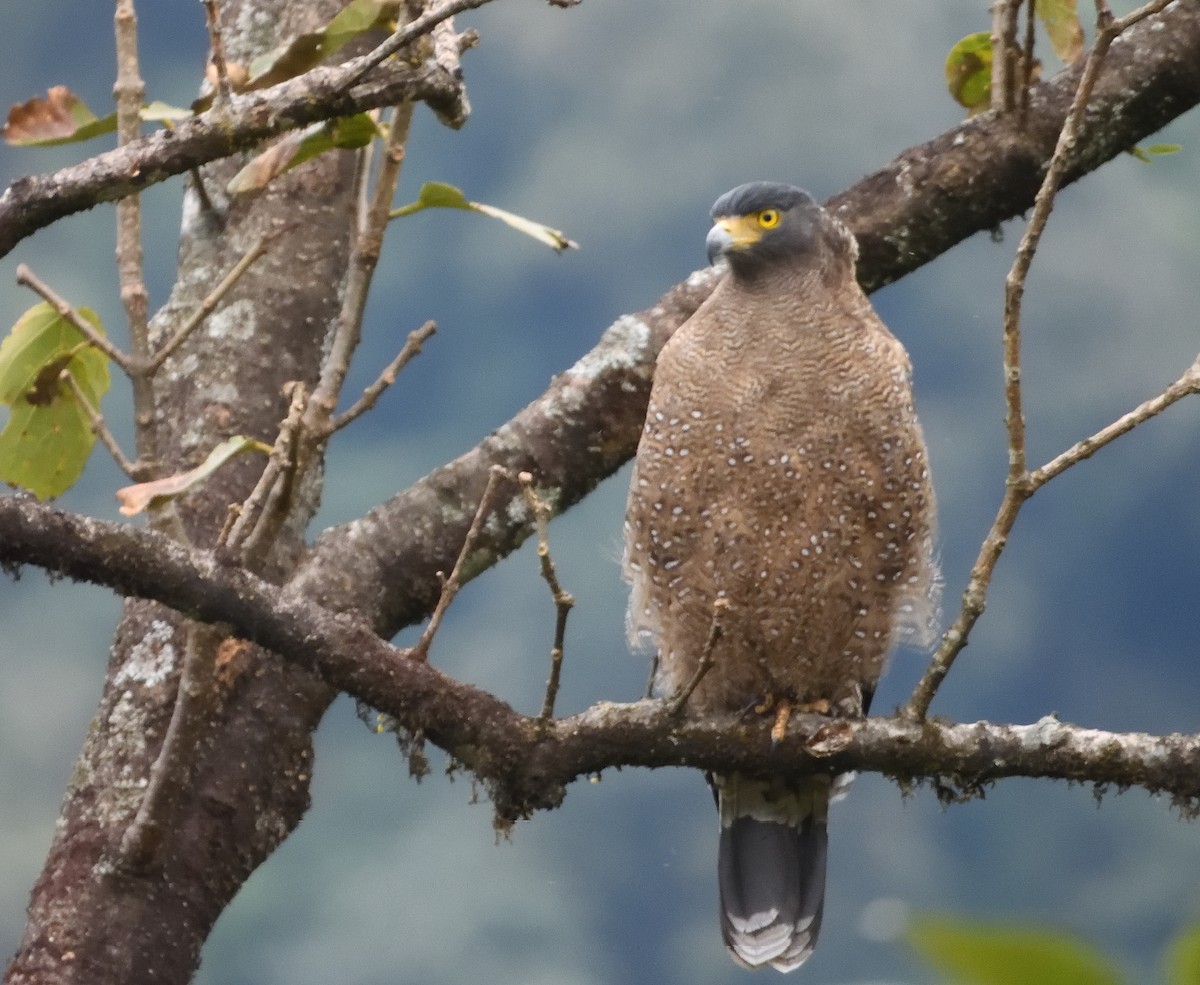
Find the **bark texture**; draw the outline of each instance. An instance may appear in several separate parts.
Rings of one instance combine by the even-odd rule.
[[[121,861],[118,847],[140,805],[174,705],[188,626],[177,611],[132,598],[125,605],[111,654],[103,697],[75,771],[47,863],[32,892],[26,935],[4,978],[11,983],[189,982],[211,926],[248,876],[295,827],[308,805],[312,731],[335,692],[310,671],[233,641],[206,659],[219,665],[208,717],[180,793],[164,823],[164,838],[152,863],[138,870]],[[271,441],[286,410],[284,382],[315,379],[326,332],[337,311],[348,254],[354,160],[341,152],[286,176],[259,196],[227,201],[221,191],[243,161],[240,156],[217,161],[202,171],[212,209],[207,209],[190,186],[185,200],[179,278],[168,302],[152,321],[152,336],[161,344],[259,237],[272,236],[272,250],[243,278],[222,306],[166,364],[155,380],[151,443],[166,471],[193,466],[222,438],[241,433]],[[253,0],[254,16],[246,16],[250,3],[221,4],[228,56],[243,63],[295,34],[317,27],[338,11],[336,0],[293,5],[282,0]],[[225,519],[227,504],[244,500],[262,467],[246,455],[180,508],[182,524],[193,544],[211,547]],[[319,472],[297,495],[290,524],[267,567],[268,578],[284,580],[299,557],[304,528],[317,507]]]

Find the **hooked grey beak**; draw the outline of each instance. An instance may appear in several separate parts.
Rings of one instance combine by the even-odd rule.
[[[731,247],[733,238],[722,222],[716,222],[708,233],[706,239],[707,260],[711,265]]]

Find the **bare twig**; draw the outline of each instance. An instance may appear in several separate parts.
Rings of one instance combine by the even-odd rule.
[[[214,106],[226,105],[232,97],[232,93],[219,18],[219,11],[216,0],[202,0],[205,9],[207,26],[210,39],[211,61],[216,77]]]
[[[673,717],[679,716],[683,711],[686,703],[701,681],[715,663],[713,655],[715,647],[722,635],[722,623],[725,613],[728,609],[728,599],[719,596],[713,603],[710,628],[694,673],[691,678],[672,695],[667,701],[668,714]]]
[[[29,267],[23,263],[17,266],[16,280],[19,285],[29,287],[51,305],[60,316],[68,321],[94,346],[106,355],[128,375],[132,375],[130,357],[118,348],[104,335],[97,331],[95,327],[80,315],[77,310],[31,271]]]
[[[409,333],[406,344],[392,362],[385,368],[376,381],[366,388],[358,401],[345,411],[331,419],[327,426],[330,434],[340,430],[374,407],[383,392],[395,382],[399,374],[408,363],[422,351],[422,346],[437,330],[436,322],[429,320],[419,328]]]
[[[187,626],[184,657],[172,716],[159,753],[151,768],[146,789],[134,820],[124,833],[120,846],[121,861],[131,870],[144,870],[156,862],[166,833],[172,826],[174,812],[182,791],[189,780],[198,742],[207,718],[206,712],[211,694],[217,645],[226,633],[218,626],[190,622]]]
[[[176,332],[154,355],[146,365],[146,373],[152,374],[158,371],[163,364],[213,311],[228,292],[241,278],[251,266],[255,262],[266,253],[273,235],[269,233],[262,235],[225,276],[215,288],[204,298],[196,310]]]
[[[412,659],[423,662],[427,660],[429,648],[446,611],[461,587],[464,568],[468,559],[473,552],[487,516],[495,490],[501,481],[506,478],[504,470],[495,466],[489,473],[488,480],[451,573],[445,578],[440,595],[429,621],[416,645],[405,653]]]
[[[970,573],[959,613],[951,627],[945,632],[939,645],[916,688],[903,709],[903,714],[914,719],[923,719],[933,698],[957,656],[966,645],[968,635],[985,608],[987,590],[996,564],[1003,551],[1023,500],[1015,492],[1016,487],[1008,486],[996,518],[983,543]]]
[[[130,359],[128,363],[118,363],[128,375],[132,366],[143,365],[149,354],[148,294],[144,278],[140,195],[134,194],[116,201],[116,256],[121,300],[125,310],[130,334]],[[145,95],[145,84],[140,75],[137,18],[133,0],[117,0],[114,17],[117,65],[117,74],[114,91],[117,107],[118,147],[124,147],[138,141],[141,135],[141,109]],[[133,373],[131,379],[133,392],[136,454],[140,461],[151,461],[157,457],[153,409],[154,397],[150,381]]]
[[[557,577],[556,568],[550,553],[548,528],[552,510],[549,504],[535,492],[532,473],[523,470],[517,477],[526,501],[534,517],[537,534],[537,554],[539,559],[541,575],[549,588],[556,608],[556,620],[554,640],[551,651],[551,668],[539,720],[546,723],[552,719],[560,683],[565,644],[565,633],[568,616],[575,603],[574,597],[563,589]]]
[[[356,155],[354,181],[354,230],[365,228],[370,207],[370,180],[377,142],[371,139]],[[370,117],[378,128],[380,117],[380,110],[374,109],[369,112]]]
[[[1110,34],[1109,43],[1119,35],[1140,21],[1163,11],[1174,0],[1152,0],[1121,18],[1114,18],[1106,5],[1100,0],[1097,5],[1099,18],[1101,22],[1108,19],[1108,25],[1104,30]]]
[[[89,420],[91,430],[109,452],[118,466],[127,476],[135,481],[140,481],[145,475],[146,469],[138,463],[132,462],[124,455],[101,414],[85,393],[68,368],[59,373],[61,378],[68,386]]]
[[[1151,398],[1096,433],[1080,441],[1041,467],[1031,472],[1029,478],[1032,489],[1036,490],[1072,466],[1090,457],[1098,450],[1157,414],[1184,397],[1200,391],[1200,355],[1185,373],[1156,397]]]
[[[1062,180],[1066,174],[1084,122],[1085,111],[1106,54],[1114,39],[1127,27],[1165,7],[1168,0],[1155,0],[1118,21],[1113,19],[1104,0],[1097,0],[1097,37],[1083,69],[1073,101],[1062,128],[1044,180],[1036,196],[1032,215],[1019,245],[1005,283],[1003,351],[1006,418],[1009,442],[1009,468],[1004,497],[970,574],[958,617],[945,635],[904,709],[904,715],[923,719],[932,700],[958,654],[966,646],[969,633],[984,610],[991,577],[1024,501],[1042,484],[1080,458],[1070,458],[1059,468],[1035,485],[1027,466],[1021,382],[1021,307],[1027,276]],[[1115,431],[1108,441],[1139,423],[1137,419],[1122,430]]]
[[[265,555],[273,536],[282,520],[280,500],[292,487],[295,475],[299,432],[307,401],[307,392],[302,384],[294,382],[284,388],[289,400],[289,411],[281,425],[266,465],[257,483],[239,510],[237,517],[229,527],[225,543],[229,548],[241,551],[243,562],[253,571]]]
[[[1026,15],[1025,34],[1023,52],[1021,58],[1021,78],[1018,109],[1020,122],[1024,125],[1028,112],[1031,92],[1035,79],[1035,65],[1034,54],[1036,15],[1037,4],[1035,0],[1028,0],[1026,7]]]
[[[216,217],[218,213],[216,207],[212,201],[205,185],[201,171],[197,165],[187,169],[192,181],[192,188],[199,202],[201,214],[209,218]]]
[[[336,406],[353,355],[361,339],[361,326],[369,290],[380,254],[388,217],[404,157],[404,149],[413,112],[413,103],[405,102],[395,107],[373,196],[364,220],[358,228],[347,276],[344,295],[330,347],[306,414],[304,431],[317,440],[332,433],[330,419]]]
[[[1018,49],[1016,41],[1018,12],[1021,0],[993,0],[991,7],[992,16],[991,41],[992,54],[991,109],[997,112],[1006,112],[1012,110],[1015,104],[1014,97]]]

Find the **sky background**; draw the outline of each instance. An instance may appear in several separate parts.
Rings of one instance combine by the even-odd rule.
[[[723,191],[750,178],[794,181],[823,199],[962,119],[944,87],[943,58],[956,39],[989,26],[985,0],[965,2],[589,0],[565,12],[538,0],[500,0],[458,22],[479,29],[483,44],[464,58],[474,116],[460,133],[445,130],[423,109],[414,125],[398,201],[412,200],[424,180],[452,181],[469,196],[560,227],[583,248],[561,257],[481,216],[425,212],[392,228],[351,387],[365,385],[427,317],[441,330],[373,413],[342,434],[330,454],[325,504],[312,532],[360,513],[469,447],[535,397],[621,314],[642,309],[703,262],[709,205]],[[318,735],[312,812],[225,912],[204,952],[200,985],[493,982],[497,985],[735,985],[748,977],[723,955],[715,913],[715,812],[700,776],[688,770],[626,771],[572,787],[563,809],[534,817],[497,846],[487,803],[472,804],[471,783],[435,774],[417,786],[391,740],[369,734],[344,698],[332,707]],[[951,719],[1030,722],[1050,712],[1082,725],[1119,730],[1200,732],[1200,509],[1200,402],[1193,397],[1055,481],[1026,507],[998,569],[986,612],[932,708]],[[981,801],[943,811],[927,790],[905,799],[891,782],[865,775],[831,815],[828,908],[817,953],[793,980],[822,985],[924,985],[935,980],[896,937],[907,912],[947,912],[1068,929],[1104,947],[1140,982],[1158,981],[1158,954],[1174,932],[1200,916],[1200,828],[1138,790],[1096,803],[1089,788],[1022,780],[1001,782]],[[1029,280],[1023,319],[1029,458],[1037,465],[1161,390],[1197,356],[1200,300],[1200,118],[1194,110],[1153,140],[1183,144],[1183,152],[1145,165],[1126,154],[1061,195]],[[1006,461],[1000,362],[1003,281],[1022,228],[1011,221],[998,241],[982,233],[872,299],[910,352],[939,501],[948,620],[1001,495]],[[70,772],[99,695],[118,601],[102,590],[57,583],[32,572],[0,582],[0,953],[14,951]],[[560,577],[579,602],[570,620],[560,714],[641,694],[647,667],[625,650],[618,556],[627,470],[551,527]],[[555,613],[528,546],[462,591],[431,654],[439,667],[534,713],[540,706]],[[0,98],[11,104],[66,82],[100,114],[111,107],[111,4],[65,0],[52,4],[0,4]],[[40,232],[0,262],[0,320],[9,325],[37,299],[14,285],[16,263],[26,262],[73,302],[97,308],[114,337],[123,338],[113,265],[113,210],[105,206]],[[201,4],[158,1],[140,9],[149,97],[185,105],[194,97],[206,53]],[[181,181],[147,193],[147,275],[153,303],[165,301],[174,272]],[[62,506],[114,519],[120,476],[98,450],[81,484],[61,499]],[[0,151],[0,182],[66,165],[101,146]],[[873,705],[883,713],[904,701],[924,666],[924,653],[898,652]],[[127,390],[115,386],[107,413],[128,437]]]

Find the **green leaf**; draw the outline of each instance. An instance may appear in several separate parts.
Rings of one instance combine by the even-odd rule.
[[[1122,981],[1112,961],[1085,942],[1068,934],[1038,929],[1026,929],[950,918],[926,916],[915,919],[909,929],[909,941],[916,951],[954,985],[1028,985],[1032,983],[1052,983],[1056,985],[1121,985]]]
[[[1143,148],[1139,146],[1135,146],[1129,150],[1129,153],[1144,163],[1153,163],[1154,156],[1164,156],[1177,153],[1182,150],[1182,145],[1165,143],[1159,143]]]
[[[439,182],[427,182],[422,185],[418,199],[421,207],[449,207],[469,210],[472,206],[461,190],[454,186]]]
[[[422,186],[417,200],[394,210],[389,214],[391,219],[411,215],[428,208],[453,208],[476,212],[500,220],[511,227],[544,243],[559,252],[569,249],[578,248],[578,244],[568,238],[560,231],[490,205],[469,201],[461,190],[449,184],[438,182],[427,182]]]
[[[323,51],[326,57],[360,35],[377,27],[391,30],[399,14],[401,0],[353,0],[325,26]]]
[[[23,402],[13,408],[7,425],[0,435],[0,481],[28,490],[41,500],[53,499],[68,489],[79,479],[95,441],[88,419],[79,404],[73,400],[56,400],[44,408]]]
[[[243,453],[254,451],[270,454],[272,447],[258,440],[239,435],[227,439],[212,449],[202,464],[193,469],[162,478],[122,488],[115,493],[121,503],[120,512],[128,516],[136,515],[149,507],[157,506],[192,491],[232,458]]]
[[[1164,955],[1164,976],[1166,985],[1200,985],[1200,928],[1193,928],[1183,932],[1170,943]]]
[[[378,127],[369,112],[311,125],[306,129],[285,135],[246,164],[228,183],[227,190],[232,195],[242,194],[261,189],[277,176],[321,153],[335,148],[354,149],[366,146],[378,133]]]
[[[155,100],[143,106],[140,112],[140,118],[147,122],[161,122],[168,126],[181,121],[190,118],[195,114],[189,109],[174,106],[161,101]]]
[[[987,31],[967,35],[954,45],[947,56],[945,71],[947,86],[951,96],[973,114],[987,108],[990,101],[992,54],[990,35]]]
[[[73,485],[82,472],[95,441],[87,413],[61,375],[68,371],[92,406],[97,406],[111,384],[107,356],[89,345],[78,329],[44,302],[26,311],[0,345],[0,401],[12,408],[8,422],[0,436],[0,481],[24,488],[43,500],[57,496]],[[97,314],[83,307],[78,313],[100,333],[103,329]]]
[[[1081,56],[1084,44],[1084,35],[1076,8],[1076,0],[1036,0],[1036,13],[1043,23],[1055,54],[1065,63],[1073,63]]]

